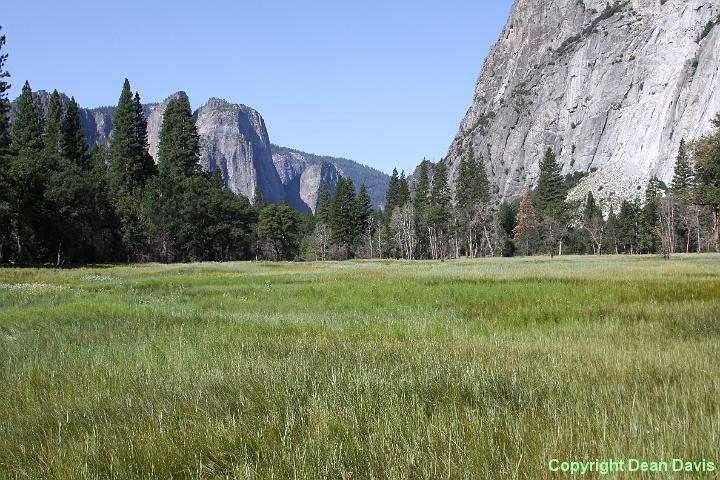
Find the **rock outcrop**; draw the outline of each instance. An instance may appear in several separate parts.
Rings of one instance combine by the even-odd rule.
[[[285,190],[286,199],[293,208],[299,211],[310,210],[315,213],[320,192],[324,184],[327,184],[330,193],[334,192],[340,174],[333,164],[325,161],[315,162],[310,161],[298,152],[288,152],[284,154],[273,153],[273,160]]]
[[[235,193],[240,193],[253,201],[255,192],[258,187],[268,201],[278,203],[283,202],[285,197],[284,189],[273,163],[269,138],[264,121],[257,111],[244,105],[232,104],[217,98],[212,98],[195,113],[196,123],[201,145],[201,164],[208,170],[220,169],[227,184]]]
[[[258,187],[268,201],[278,203],[288,200],[293,207],[302,211],[309,209],[315,210],[318,196],[323,183],[327,183],[332,192],[340,175],[352,178],[357,188],[364,182],[376,208],[382,205],[389,180],[386,174],[348,159],[314,155],[270,144],[269,136],[263,119],[257,111],[244,105],[230,103],[214,97],[194,113],[201,145],[201,164],[207,170],[219,168],[226,183],[232,191],[243,195],[254,201],[255,192]],[[91,109],[80,108],[80,118],[88,145],[97,144],[107,149],[112,132],[115,107],[100,107]],[[172,94],[162,102],[143,105],[148,125],[149,154],[157,161],[160,131],[166,106],[170,101],[187,95],[181,91]],[[49,99],[49,92],[41,90],[33,94],[46,109]],[[66,108],[70,98],[61,93],[62,103]],[[11,122],[15,112],[16,102],[12,103]]]
[[[706,132],[714,115],[720,110],[720,0],[633,0],[609,4],[604,0],[516,0],[504,30],[488,55],[476,85],[474,97],[446,158],[452,179],[456,177],[461,157],[471,146],[484,157],[490,178],[498,198],[513,199],[536,183],[542,154],[549,146],[555,150],[566,174],[581,171],[589,174],[570,195],[581,198],[589,190],[606,203],[641,195],[651,174],[669,182],[681,138],[692,140]]]
[[[287,191],[292,193],[296,187],[287,187],[297,175],[302,175],[306,168],[315,165],[329,164],[334,167],[338,175],[352,180],[357,191],[364,184],[375,208],[383,208],[390,177],[386,174],[376,169],[345,158],[326,156],[311,154],[290,148],[272,145],[273,161]],[[327,167],[320,170],[321,178],[330,178],[323,175],[331,175],[331,170]],[[314,169],[306,178],[313,178],[317,173]],[[293,196],[288,194],[292,206],[292,200]],[[322,180],[318,188],[322,187]]]

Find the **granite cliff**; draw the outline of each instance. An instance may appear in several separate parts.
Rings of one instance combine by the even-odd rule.
[[[502,33],[486,59],[476,84],[474,97],[445,158],[452,178],[456,178],[461,157],[472,147],[485,158],[488,176],[498,198],[513,199],[535,184],[543,151],[550,147],[556,151],[564,173],[583,172],[588,174],[570,196],[578,199],[591,190],[605,204],[641,195],[651,174],[669,182],[681,138],[692,140],[706,132],[714,115],[720,110],[720,0],[632,0],[610,4],[603,0],[516,0]]]

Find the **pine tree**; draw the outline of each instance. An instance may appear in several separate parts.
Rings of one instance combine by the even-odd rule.
[[[354,211],[355,233],[355,237],[361,237],[366,230],[370,218],[373,212],[372,203],[371,199],[364,184],[362,184],[359,193],[355,202]]]
[[[590,191],[588,193],[582,215],[582,226],[589,236],[589,239],[592,245],[593,254],[600,255],[603,241],[604,226],[602,211],[595,201],[594,197]]]
[[[610,248],[606,249],[609,253],[618,254],[617,226],[617,220],[612,206],[610,206],[608,217],[605,223],[604,243]]]
[[[352,246],[355,234],[355,196],[353,180],[341,177],[337,183],[330,203],[329,224],[332,233],[331,236],[333,243],[341,249],[341,257],[353,255],[349,248]]]
[[[516,208],[504,201],[500,205],[497,215],[497,220],[500,232],[502,245],[502,255],[506,257],[513,257],[515,250],[515,245],[512,240],[514,235],[514,231],[516,224]]]
[[[659,223],[659,214],[660,200],[662,197],[663,184],[655,175],[649,179],[645,195],[645,199],[638,218],[638,235],[637,244],[638,248],[641,253],[656,253],[660,240],[657,234],[657,227]]]
[[[565,200],[567,196],[567,192],[564,180],[561,174],[561,168],[552,149],[548,149],[545,154],[540,166],[540,173],[537,186],[534,192],[534,199],[537,206],[537,212],[540,217],[552,216],[558,219],[563,219],[565,212]]]
[[[694,182],[694,173],[688,152],[686,144],[684,139],[681,139],[679,150],[674,169],[674,175],[670,186],[677,196],[685,196],[692,189]]]
[[[636,253],[637,249],[638,225],[638,211],[639,209],[637,204],[633,204],[623,199],[617,219],[616,233],[618,244],[621,246],[624,253]]]
[[[329,189],[327,183],[323,183],[318,199],[316,211],[316,219],[319,224],[327,225],[329,220],[330,198]]]
[[[86,145],[79,115],[78,106],[73,96],[70,101],[62,123],[62,134],[61,149],[63,158],[69,161],[75,162],[83,171],[89,171],[90,167],[89,158],[86,153]]]
[[[11,86],[5,79],[10,77],[10,73],[3,68],[8,57],[8,53],[1,53],[6,41],[5,35],[0,35],[0,163],[9,152],[11,140],[9,116],[10,110],[10,103],[7,96],[7,93]]]
[[[43,160],[43,118],[41,108],[34,99],[30,85],[26,82],[17,103],[17,114],[11,130],[11,139],[12,163],[10,170],[13,183],[15,187],[14,203],[13,234],[16,240],[16,254],[20,262],[49,260],[48,242],[51,238],[48,207],[44,199],[48,172]]]
[[[129,82],[126,78],[114,116],[113,127],[113,133],[110,139],[108,150],[110,177],[116,195],[131,195],[135,197],[139,196],[146,182],[153,174],[154,166],[151,159],[147,153],[147,134],[139,131],[142,120],[139,115],[137,102],[131,91]]]
[[[709,209],[713,217],[714,231],[716,250],[720,250],[720,113],[712,120],[713,130],[693,144],[693,155],[695,160],[696,182],[696,200],[698,204]]]
[[[430,198],[429,202],[426,208],[425,221],[428,231],[428,237],[430,245],[431,255],[432,259],[439,259],[444,258],[448,250],[449,231],[451,216],[451,198],[448,183],[448,178],[447,167],[444,162],[439,162],[434,169]]]
[[[408,181],[405,175],[404,171],[402,171],[399,179],[398,186],[398,206],[402,206],[406,204],[410,201],[410,193]]]
[[[514,238],[522,247],[524,255],[528,255],[532,254],[534,247],[534,243],[538,233],[538,222],[533,204],[529,192],[526,192],[522,197],[516,218],[516,225],[513,231]]]
[[[260,214],[257,232],[267,257],[276,260],[293,260],[298,252],[298,227],[297,214],[293,209],[286,205],[275,205],[271,204],[264,208]]]
[[[396,168],[394,168],[390,178],[386,195],[386,199],[385,208],[386,218],[388,221],[392,214],[392,210],[399,205],[400,199],[400,179]]]
[[[424,158],[419,167],[418,177],[415,188],[414,208],[415,218],[415,228],[417,240],[417,247],[416,258],[427,258],[429,255],[429,244],[428,231],[426,223],[427,216],[426,212],[429,200],[430,187],[429,172],[429,168],[430,162]]]
[[[10,84],[4,80],[11,75],[3,69],[8,55],[2,52],[6,39],[4,35],[0,35],[0,264],[10,258],[10,247],[13,219],[15,212],[14,188],[10,175],[10,160],[9,156],[11,139],[9,119],[10,105],[7,94]]]
[[[199,164],[199,139],[187,97],[183,96],[169,102],[166,108],[159,138],[158,161],[158,170],[161,175],[181,176],[189,176],[199,173],[201,168]]]
[[[59,93],[55,89],[50,96],[48,106],[45,122],[44,139],[43,137],[44,148],[43,155],[45,160],[45,164],[51,169],[56,169],[62,155],[63,143],[63,134],[62,130],[63,114],[63,110]]]

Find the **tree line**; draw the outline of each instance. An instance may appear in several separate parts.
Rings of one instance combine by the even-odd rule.
[[[287,204],[266,204],[261,190],[256,188],[254,204],[226,188],[220,171],[206,172],[199,165],[200,141],[186,96],[168,102],[160,133],[157,163],[148,152],[147,125],[139,96],[125,79],[115,113],[113,130],[107,150],[85,144],[77,102],[72,98],[65,106],[57,90],[51,94],[46,109],[25,82],[12,124],[9,119],[8,74],[4,69],[7,53],[0,57],[0,263],[61,265],[100,262],[160,262],[219,261],[264,258],[274,260],[342,260],[352,258],[441,259],[488,256],[590,254],[704,252],[717,250],[720,243],[720,114],[714,119],[712,132],[688,145],[683,140],[670,186],[652,177],[642,201],[626,201],[604,214],[590,192],[582,202],[566,200],[576,176],[564,176],[552,149],[542,159],[537,187],[513,202],[497,203],[486,175],[484,159],[470,147],[463,153],[453,191],[446,161],[434,165],[424,159],[412,181],[395,169],[391,175],[384,210],[375,210],[364,184],[357,188],[351,179],[340,178],[332,191],[323,184],[315,212],[296,212]],[[6,39],[0,36],[0,52]]]

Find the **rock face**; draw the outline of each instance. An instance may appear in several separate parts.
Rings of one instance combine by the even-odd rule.
[[[323,184],[327,183],[332,192],[338,179],[342,175],[352,179],[358,189],[364,182],[376,208],[382,205],[389,180],[387,174],[347,159],[314,155],[270,144],[268,133],[263,119],[257,111],[244,105],[232,104],[214,97],[194,113],[201,145],[201,164],[206,170],[220,168],[226,183],[232,191],[243,195],[253,201],[257,186],[268,201],[278,203],[288,200],[293,207],[302,211],[309,209],[315,210],[318,196]],[[92,109],[80,108],[80,116],[86,140],[89,145],[97,144],[107,149],[112,132],[115,107],[101,107]],[[162,102],[143,105],[148,125],[149,154],[157,161],[159,138],[164,112],[170,100],[188,96],[183,92],[175,92]],[[33,94],[46,109],[50,94],[41,90]],[[61,93],[62,103],[66,108],[70,98]],[[11,106],[11,122],[14,117],[16,106],[14,101]]]
[[[339,172],[333,164],[324,161],[316,162],[311,162],[298,152],[289,152],[285,154],[273,153],[273,162],[283,184],[287,201],[295,209],[299,211],[310,210],[315,213],[320,192],[324,184],[328,185],[329,193],[333,192],[340,176]]]
[[[201,143],[201,164],[208,170],[220,169],[227,184],[235,193],[239,193],[254,201],[255,188],[259,187],[266,199],[271,202],[279,203],[284,201],[284,189],[272,160],[269,137],[263,119],[257,111],[244,105],[232,104],[220,99],[212,98],[195,113],[196,124]]]
[[[473,101],[445,158],[454,180],[461,158],[471,145],[485,160],[489,176],[498,198],[513,199],[536,182],[543,152],[549,147],[555,150],[566,174],[579,171],[589,174],[570,195],[581,198],[590,190],[606,203],[641,195],[651,174],[667,182],[671,179],[680,139],[695,140],[709,129],[711,119],[720,109],[720,0],[633,0],[609,5],[605,0],[516,0],[504,30],[488,55],[476,85]]]
[[[315,165],[329,164],[336,170],[339,178],[340,176],[351,179],[358,192],[361,185],[365,185],[374,207],[380,209],[384,205],[386,193],[390,178],[387,174],[370,167],[348,159],[336,157],[316,155],[272,144],[273,161],[288,194],[288,198],[292,206],[294,187],[287,187],[297,175],[302,175],[306,168]],[[332,175],[331,170],[326,167],[321,169],[322,179],[330,179]],[[324,180],[320,180],[318,187],[318,194],[321,187]],[[307,179],[317,174],[313,172],[308,174]],[[327,182],[333,191],[334,185]]]

